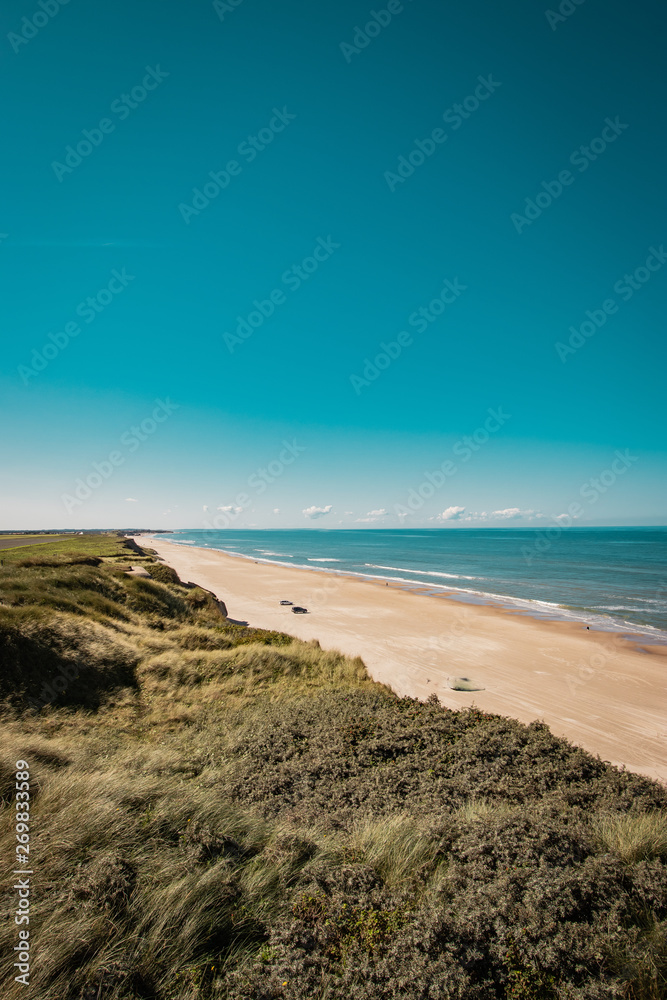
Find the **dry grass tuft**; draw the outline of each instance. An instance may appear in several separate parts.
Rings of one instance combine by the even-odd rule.
[[[667,816],[664,812],[653,811],[639,814],[629,813],[618,815],[604,815],[597,818],[593,825],[593,831],[600,845],[619,857],[625,862],[630,863],[646,860],[661,859],[667,858]]]
[[[426,872],[432,869],[438,850],[438,838],[430,832],[424,822],[416,823],[414,816],[404,813],[381,818],[367,820],[352,833],[352,847],[366,863],[375,869],[386,885],[394,887],[418,879]]]
[[[467,824],[479,821],[499,821],[516,814],[519,809],[517,805],[503,801],[494,801],[484,797],[477,797],[473,796],[457,809],[453,816],[456,822]]]

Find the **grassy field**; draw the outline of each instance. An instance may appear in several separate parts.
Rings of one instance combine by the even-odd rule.
[[[59,541],[44,541],[32,536],[24,536],[19,551],[3,550],[0,554],[5,563],[14,563],[33,557],[41,559],[50,558],[63,560],[70,557],[97,556],[107,559],[114,558],[127,558],[129,551],[124,545],[125,540],[116,535],[98,534],[73,535]],[[11,536],[0,536],[6,538]]]
[[[24,758],[31,771],[32,969],[29,989],[13,981],[16,894],[4,877],[0,976],[3,998],[45,1000],[351,1000],[503,1000],[659,1000],[667,995],[667,791],[648,779],[618,770],[553,736],[548,729],[470,710],[452,713],[436,703],[401,699],[369,679],[361,662],[278,633],[233,625],[210,593],[181,583],[172,570],[121,538],[82,536],[5,554],[0,574],[2,857],[14,858],[14,761]],[[124,568],[141,561],[154,579],[126,575]]]

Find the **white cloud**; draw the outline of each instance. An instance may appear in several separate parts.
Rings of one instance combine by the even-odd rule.
[[[273,514],[276,515],[280,514],[281,513],[280,509],[276,508],[273,509]]]
[[[553,520],[559,523],[566,523],[572,520],[577,520],[582,516],[579,514],[575,515],[571,515],[567,513],[561,513],[561,514],[553,516]],[[545,515],[539,515],[543,517]]]
[[[381,509],[374,510],[367,512],[365,517],[356,518],[355,523],[372,523],[386,516],[389,512],[383,508]]]
[[[206,513],[209,509],[208,505],[204,505],[203,504],[202,509]]]
[[[347,516],[351,516],[355,513],[351,511],[346,511],[343,513]]]
[[[138,502],[138,500],[134,498],[125,498],[124,502]]]
[[[525,519],[529,520],[540,519],[544,517],[544,515],[532,509],[523,509],[516,507],[511,507],[488,512],[484,511],[480,512],[472,512],[464,518],[465,521],[470,522],[501,520],[510,520]]]
[[[459,506],[450,506],[437,516],[437,520],[443,521],[454,520],[460,520],[465,510],[465,507]]]
[[[316,519],[329,514],[332,510],[332,505],[328,505],[325,507],[312,506],[303,510],[302,512],[308,519]]]
[[[534,517],[536,512],[531,509],[524,510],[514,507],[501,510],[492,511],[491,517],[501,519],[509,519],[530,518]]]
[[[219,506],[215,509],[224,513],[241,513],[244,509],[241,507],[237,507],[233,505],[227,505],[225,506]]]

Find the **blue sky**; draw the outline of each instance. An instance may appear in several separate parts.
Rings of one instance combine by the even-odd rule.
[[[123,526],[198,527],[233,514],[233,526],[541,525],[578,504],[580,524],[665,524],[664,312],[667,271],[664,177],[664,7],[597,0],[520,10],[474,0],[464,6],[417,0],[390,4],[289,2],[85,4],[10,0],[1,11],[5,146],[0,246],[5,336],[2,371],[3,443],[0,525],[7,528]],[[448,461],[455,466],[431,492],[425,486]]]

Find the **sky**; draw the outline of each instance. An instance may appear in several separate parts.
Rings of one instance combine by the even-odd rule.
[[[558,6],[404,0],[370,6],[362,0],[250,0],[85,4],[77,0],[7,0],[1,12],[0,73],[4,98],[0,259],[4,303],[0,528],[185,527],[540,527],[558,517],[585,525],[665,525],[664,316],[666,277],[664,45],[667,14],[658,0],[561,2]]]

